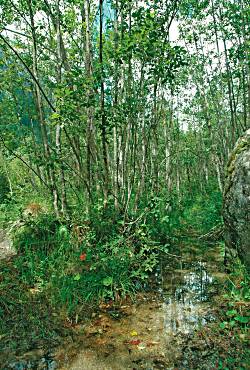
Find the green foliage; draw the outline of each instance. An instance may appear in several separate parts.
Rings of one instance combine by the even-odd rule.
[[[0,167],[0,206],[7,198],[8,200],[8,195],[10,190],[8,180],[6,176]]]
[[[10,228],[13,221],[18,225],[13,236],[17,255],[13,260],[13,269],[9,266],[0,282],[0,290],[5,293],[0,299],[1,317],[25,316],[25,305],[39,299],[39,318],[43,309],[42,298],[49,305],[46,314],[58,312],[58,307],[72,318],[77,315],[83,316],[87,302],[98,302],[104,300],[119,300],[141,289],[157,264],[160,256],[176,236],[205,234],[221,223],[222,194],[218,187],[223,181],[223,171],[228,155],[236,139],[246,128],[248,115],[247,88],[249,70],[246,58],[248,49],[247,30],[248,9],[245,2],[207,1],[147,1],[143,4],[133,1],[105,2],[102,29],[99,22],[101,6],[77,0],[64,0],[57,6],[51,2],[37,1],[17,2],[13,8],[7,0],[1,0],[0,17],[3,30],[0,42],[0,114],[1,118],[0,131],[1,149],[4,163],[0,163],[0,226]],[[229,308],[224,329],[229,330],[230,322],[234,322],[233,327],[245,328],[246,315],[233,306]],[[245,299],[250,295],[244,282],[240,289],[232,289],[231,294]],[[32,204],[41,206],[41,212],[29,215],[25,213]],[[37,322],[29,309],[28,314],[33,331]],[[42,328],[39,337],[47,335],[47,328]],[[17,277],[12,285],[10,277],[12,271]],[[38,75],[39,89],[32,74]],[[34,300],[30,300],[30,291],[35,292]],[[172,41],[174,33],[178,34],[178,40]],[[2,322],[5,333],[8,327]],[[34,16],[41,13],[47,17]],[[16,302],[21,303],[20,311]]]
[[[21,270],[11,262],[0,261],[0,334],[1,338],[0,349],[0,355],[1,367],[8,357],[8,352],[26,352],[36,348],[41,348],[50,349],[57,345],[61,342],[63,336],[69,334],[69,329],[66,329],[60,316],[60,311],[53,308],[45,295],[39,290],[32,290],[31,285],[27,284],[23,282],[23,271]]]
[[[172,232],[183,233],[194,232],[200,235],[206,233],[214,227],[222,223],[222,217],[221,213],[222,209],[222,195],[216,185],[211,184],[207,189],[205,193],[199,193],[195,187],[184,195],[183,199],[179,203],[174,197],[173,202],[173,208],[170,214],[170,221],[169,221]]]
[[[224,297],[226,309],[224,309],[219,327],[220,332],[225,335],[235,338],[239,342],[243,343],[243,349],[242,353],[238,353],[236,357],[231,357],[229,354],[225,359],[220,359],[218,368],[222,369],[229,368],[234,368],[240,362],[242,365],[242,369],[245,368],[243,364],[249,363],[250,353],[247,347],[249,343],[249,339],[248,335],[250,318],[249,313],[250,291],[250,277],[241,263],[239,263],[231,274],[226,287],[226,293]]]
[[[214,226],[222,221],[221,216],[221,194],[218,190],[214,190],[209,194],[205,195],[198,195],[194,198],[194,202],[189,207],[185,207],[183,214],[183,219],[189,224],[196,229],[202,232],[206,232]]]
[[[56,246],[54,244],[59,242],[64,235],[63,229],[60,225],[59,221],[55,220],[54,214],[45,214],[37,215],[31,215],[26,217],[29,218],[25,220],[23,226],[18,227],[13,237],[14,245],[17,251],[21,253],[28,249],[31,251],[43,252],[48,255]]]
[[[30,174],[26,166],[23,165],[18,159],[10,157],[9,159],[8,157],[4,159],[8,165],[8,170],[9,182],[5,175],[5,185],[7,180],[8,188],[8,192],[5,196],[2,202],[0,202],[0,224],[2,228],[8,228],[10,223],[11,223],[23,218],[23,211],[31,204],[36,204],[45,209],[49,211],[51,206],[50,201],[47,189],[43,188],[36,177],[32,179],[30,178]],[[9,184],[10,180],[12,188],[10,193]],[[0,193],[0,197],[1,195],[4,193]]]
[[[82,220],[82,226],[71,226],[66,223],[62,224],[51,214],[43,214],[28,218],[23,225],[18,227],[14,234],[14,244],[19,255],[15,260],[15,265],[19,272],[23,283],[41,290],[55,306],[60,303],[70,315],[75,313],[84,302],[93,300],[97,301],[109,299],[116,300],[132,294],[143,285],[145,280],[153,270],[158,262],[159,255],[164,249],[151,239],[147,228],[143,224],[134,226],[133,230],[124,233],[122,228],[116,235],[106,226],[106,230],[103,225],[107,226],[107,220],[103,223],[100,234],[100,225],[93,221],[93,226],[87,221]],[[117,222],[117,229],[122,226]]]
[[[235,302],[241,302],[250,301],[250,277],[245,268],[239,260],[238,259],[238,264],[234,264],[234,270],[231,274],[230,278],[228,282],[228,291],[226,297]]]
[[[170,225],[171,205],[171,199],[168,193],[163,191],[157,195],[153,195],[145,199],[141,199],[140,210],[144,216],[140,223],[140,227],[149,235],[151,239],[162,245],[168,244],[170,235]]]

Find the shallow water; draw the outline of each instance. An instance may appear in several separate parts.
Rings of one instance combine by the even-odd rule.
[[[20,367],[20,362],[13,363],[13,366],[8,368],[23,370],[27,368],[35,369],[88,370],[105,370],[144,369],[148,370],[159,369],[175,369],[175,365],[182,356],[183,346],[183,338],[193,334],[196,329],[202,328],[209,322],[215,320],[214,311],[214,299],[217,297],[220,283],[225,279],[225,274],[219,271],[223,264],[219,246],[203,246],[189,243],[181,246],[178,252],[179,257],[169,255],[163,258],[154,275],[147,286],[145,294],[139,295],[136,303],[126,302],[118,308],[111,306],[100,307],[99,311],[93,314],[93,319],[88,324],[76,326],[77,340],[72,340],[49,355],[46,360],[44,356],[38,360],[30,361]],[[183,365],[180,369],[187,369]]]
[[[181,259],[169,256],[163,260],[149,286],[149,291],[138,304],[120,307],[123,317],[119,320],[113,320],[107,312],[100,315],[85,330],[85,336],[83,344],[75,350],[72,356],[72,349],[64,349],[58,354],[59,368],[63,370],[85,370],[148,369],[173,369],[176,361],[182,354],[181,340],[184,335],[188,335],[214,319],[212,300],[217,293],[218,284],[225,278],[223,273],[218,273],[218,265],[221,259],[218,247],[210,249],[205,254],[198,248],[193,250],[192,255],[184,249],[181,254]]]
[[[181,263],[180,268],[172,269],[168,270],[168,266],[164,268],[160,275],[162,280],[162,287],[159,289],[163,299],[163,308],[166,312],[165,319],[165,333],[172,334],[178,332],[187,333],[192,332],[194,328],[200,325],[205,325],[207,321],[213,319],[208,313],[209,307],[208,303],[215,291],[215,279],[212,273],[207,270],[208,267],[206,262],[197,261],[190,263]]]

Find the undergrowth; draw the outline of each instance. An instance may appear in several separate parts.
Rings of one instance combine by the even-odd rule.
[[[209,228],[220,222],[219,196],[215,192],[212,205],[208,195],[202,212],[202,199],[198,196],[191,201],[188,195],[180,203],[174,196],[170,199],[168,194],[160,196],[154,195],[142,201],[136,213],[128,209],[126,213],[119,212],[109,203],[104,207],[103,202],[97,200],[87,215],[83,210],[83,205],[79,204],[72,208],[70,216],[60,220],[56,219],[48,204],[44,200],[44,195],[34,197],[29,187],[15,190],[11,196],[7,194],[0,205],[0,223],[3,227],[11,228],[13,241],[17,254],[9,261],[0,262],[0,323],[1,351],[17,351],[22,352],[35,348],[56,345],[64,335],[69,334],[73,325],[91,316],[91,312],[102,302],[122,302],[127,299],[133,299],[138,291],[143,289],[149,276],[157,265],[161,255],[167,251],[172,242],[171,251],[175,252],[173,246],[175,238],[194,230],[206,231],[199,226],[205,223]],[[184,212],[185,202],[187,207]]]
[[[250,277],[245,268],[239,261],[236,261],[234,268],[228,279],[226,284],[220,323],[218,328],[220,335],[234,342],[238,350],[230,353],[226,356],[219,359],[218,364],[218,369],[232,369],[236,368],[241,369],[247,369],[250,362],[249,337],[249,327],[250,317],[249,313],[250,305]]]
[[[2,262],[0,280],[0,321],[1,351],[15,350],[25,351],[38,346],[54,346],[67,331],[68,323],[75,323],[83,321],[90,316],[93,307],[97,307],[100,302],[109,301],[121,302],[125,299],[134,297],[136,291],[142,288],[146,280],[158,262],[160,252],[165,249],[152,240],[146,226],[142,223],[131,226],[128,231],[121,220],[117,220],[112,232],[107,228],[106,234],[104,228],[100,229],[99,224],[86,219],[74,224],[67,221],[59,221],[49,212],[33,216],[25,216],[16,226],[13,230],[13,241],[17,254],[8,263]],[[105,216],[101,221],[105,223]]]
[[[249,341],[249,319],[250,297],[250,289],[249,284],[250,278],[245,269],[238,260],[231,275],[225,275],[224,283],[220,282],[220,293],[214,297],[214,302],[212,314],[215,319],[200,328],[196,328],[193,332],[186,335],[182,334],[182,342],[183,350],[181,358],[175,363],[175,368],[181,368],[203,370],[211,369],[232,370],[244,370],[249,369],[250,358]]]

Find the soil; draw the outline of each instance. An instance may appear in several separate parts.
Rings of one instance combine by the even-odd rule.
[[[92,321],[83,327],[77,325],[76,330],[81,333],[77,347],[74,342],[59,350],[56,355],[58,365],[60,370],[93,370],[150,369],[187,369],[186,365],[189,360],[185,359],[183,355],[186,347],[194,346],[198,353],[209,354],[208,344],[206,339],[198,336],[194,341],[193,337],[195,332],[216,321],[216,310],[215,301],[218,297],[220,287],[226,278],[222,268],[222,257],[220,253],[220,246],[207,246],[205,250],[194,244],[191,248],[183,248],[180,254],[180,258],[170,255],[164,258],[155,275],[147,288],[148,292],[138,297],[135,303],[124,302],[120,307],[115,308],[111,302],[100,306],[101,312],[95,313]],[[206,364],[204,369],[213,368],[211,364]]]
[[[92,319],[80,323],[76,317],[74,321],[70,321],[66,324],[72,329],[73,335],[67,338],[61,346],[40,354],[36,351],[32,351],[17,358],[3,369],[25,370],[27,369],[66,370],[133,370],[176,369],[180,370],[199,369],[247,369],[247,365],[236,360],[245,354],[243,346],[230,331],[226,337],[224,332],[219,331],[220,316],[223,303],[223,285],[229,277],[224,273],[223,258],[221,244],[203,244],[198,241],[189,240],[174,249],[174,254],[164,255],[155,273],[145,287],[145,291],[137,295],[134,303],[128,297],[121,302],[102,302],[92,313]],[[232,366],[223,367],[223,358],[227,361],[228,355],[234,361]]]

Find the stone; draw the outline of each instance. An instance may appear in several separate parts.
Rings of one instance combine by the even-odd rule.
[[[0,260],[3,259],[11,257],[16,254],[16,252],[13,246],[13,244],[10,238],[10,237],[6,231],[2,229],[0,229]]]
[[[250,268],[250,129],[240,138],[239,138],[232,153],[227,166],[225,182],[223,206],[223,214],[225,226],[225,243],[226,247],[225,260],[226,264],[229,264],[238,256],[245,265],[248,271]]]

